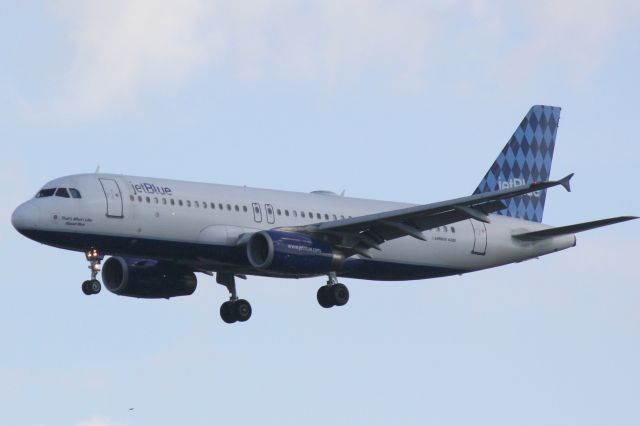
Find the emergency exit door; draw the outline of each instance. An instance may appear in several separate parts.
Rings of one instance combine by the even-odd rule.
[[[120,189],[117,183],[114,179],[110,179],[100,178],[99,180],[101,184],[106,198],[107,208],[106,217],[123,218],[123,205],[121,193]]]
[[[474,234],[474,245],[472,250],[472,254],[481,255],[485,255],[487,246],[487,232],[485,223],[470,219]]]

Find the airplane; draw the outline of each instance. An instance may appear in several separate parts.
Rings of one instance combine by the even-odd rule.
[[[45,184],[34,197],[16,208],[11,219],[15,229],[28,238],[53,247],[84,252],[91,271],[90,279],[82,283],[82,291],[87,295],[98,294],[102,287],[97,275],[102,268],[102,279],[108,290],[117,295],[141,298],[166,298],[191,295],[197,287],[196,272],[216,277],[216,282],[226,287],[231,297],[220,306],[220,316],[225,323],[245,322],[253,315],[250,303],[238,297],[236,278],[246,279],[247,275],[288,278],[328,277],[328,281],[317,290],[317,301],[324,308],[345,305],[349,300],[349,290],[338,278],[390,281],[415,280],[462,274],[535,258],[576,246],[576,233],[638,218],[634,216],[622,216],[559,227],[542,224],[547,189],[562,185],[569,192],[572,174],[558,180],[549,180],[561,108],[534,104],[528,112],[472,195],[422,205],[352,198],[326,191],[303,193],[102,173],[80,174],[57,178]]]

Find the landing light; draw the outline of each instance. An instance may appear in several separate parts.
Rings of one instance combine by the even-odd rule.
[[[85,252],[86,259],[89,261],[91,261],[99,258],[100,257],[99,253],[97,249],[92,249]]]

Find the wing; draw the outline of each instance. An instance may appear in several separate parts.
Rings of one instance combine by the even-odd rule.
[[[406,236],[410,236],[425,241],[422,231],[468,219],[475,219],[487,223],[491,222],[488,214],[504,209],[505,205],[501,200],[561,185],[569,192],[572,173],[561,180],[536,182],[518,187],[468,196],[445,201],[339,220],[325,222],[298,227],[279,228],[286,231],[308,234],[328,242],[348,256],[359,254],[369,258],[368,250],[372,248],[379,250],[383,242]]]

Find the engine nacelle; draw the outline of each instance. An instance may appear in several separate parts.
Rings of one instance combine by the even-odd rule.
[[[196,276],[191,270],[166,262],[148,259],[120,257],[110,257],[104,264],[102,270],[102,276],[104,284],[108,290],[118,295],[142,298],[166,298],[189,295],[195,291],[197,284]]]
[[[329,244],[302,234],[270,230],[258,232],[252,235],[247,244],[247,255],[251,265],[257,269],[283,274],[300,275],[313,275],[324,274],[338,269],[344,260],[344,256],[340,253],[334,251]]]

